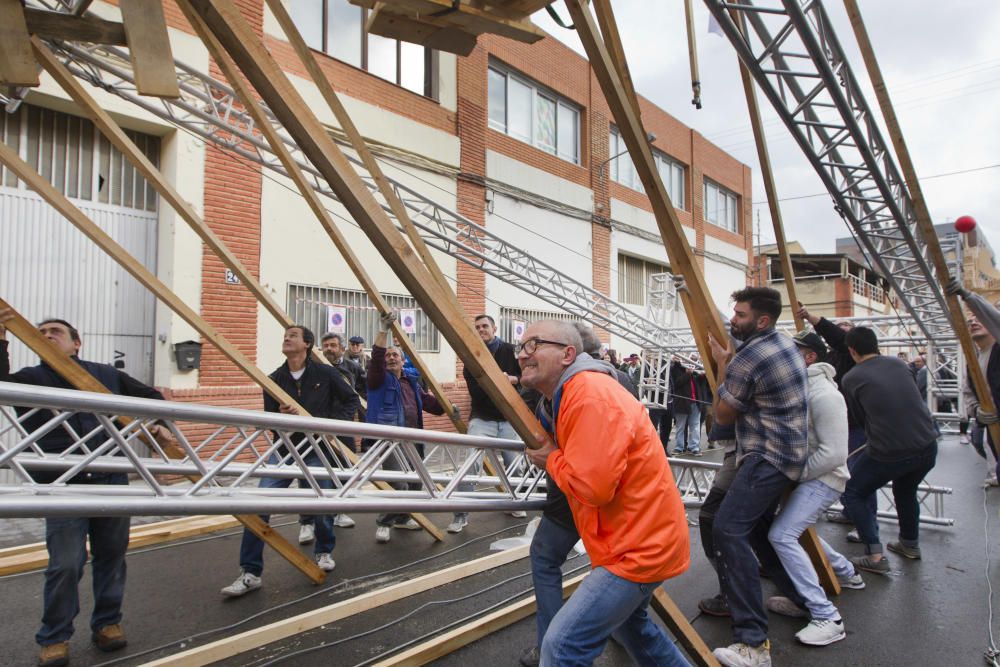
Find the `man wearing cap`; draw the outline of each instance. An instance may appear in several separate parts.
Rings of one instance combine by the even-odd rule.
[[[846,638],[844,625],[838,610],[828,599],[820,584],[814,566],[799,541],[800,536],[840,497],[849,477],[847,466],[847,406],[834,381],[836,370],[826,361],[827,349],[822,339],[813,331],[804,330],[793,338],[806,364],[809,384],[808,407],[808,457],[800,483],[785,502],[769,531],[768,537],[788,575],[806,605],[804,610],[786,597],[772,597],[767,602],[768,609],[781,614],[797,617],[810,616],[811,622],[795,635],[802,643],[818,646],[826,645]],[[865,588],[864,582],[851,563],[822,540],[820,541],[842,586],[857,589]]]
[[[360,366],[362,373],[361,379],[364,384],[366,381],[366,376],[371,359],[369,355],[364,352],[365,339],[359,335],[351,336],[348,340],[349,345],[346,354],[347,358],[356,362]]]

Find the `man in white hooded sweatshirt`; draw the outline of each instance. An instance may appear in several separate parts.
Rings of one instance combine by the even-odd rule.
[[[820,585],[816,571],[804,549],[799,543],[799,537],[843,494],[849,475],[846,463],[848,452],[848,428],[846,404],[834,381],[836,370],[825,361],[827,350],[823,340],[812,331],[803,331],[793,338],[807,365],[808,383],[808,458],[800,483],[783,505],[768,533],[768,538],[796,589],[805,601],[807,610],[802,609],[786,597],[771,597],[767,603],[767,609],[785,615],[799,617],[811,616],[811,622],[795,635],[802,643],[821,646],[846,638],[844,625],[838,610],[829,600]],[[821,540],[822,545],[841,585],[848,588],[861,589],[865,587],[864,581],[847,559]]]

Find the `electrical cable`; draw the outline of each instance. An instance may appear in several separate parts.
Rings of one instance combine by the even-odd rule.
[[[206,630],[141,651],[95,665],[95,667],[107,667],[129,661],[142,656],[188,645],[201,638],[222,632],[228,632],[258,618],[289,607],[326,593],[333,593],[357,583],[374,578],[380,578],[444,556],[469,546],[509,531],[526,527],[528,523],[506,527],[494,532],[468,541],[439,553],[379,572],[343,580],[332,585],[305,595],[260,611],[234,623]]]
[[[1000,651],[997,647],[993,632],[993,589],[990,574],[990,567],[991,563],[990,554],[989,525],[989,508],[987,503],[989,491],[989,487],[984,484],[983,493],[984,525],[985,549],[985,577],[987,586],[988,634],[989,643],[984,654],[987,663],[994,667],[1000,667]]]

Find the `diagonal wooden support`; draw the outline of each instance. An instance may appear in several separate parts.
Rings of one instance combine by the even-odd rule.
[[[711,650],[697,633],[666,591],[661,586],[656,588],[650,602],[652,609],[660,616],[664,623],[692,659],[695,664],[701,667],[719,667],[720,664],[714,656]]]
[[[110,394],[109,390],[82,367],[48,341],[40,332],[5,301],[0,298],[0,309],[11,309],[15,314],[15,318],[5,324],[6,328],[16,336],[64,379],[78,390]],[[256,515],[237,515],[236,519],[268,544],[315,583],[321,583],[325,578],[325,574],[314,562],[281,536]],[[160,443],[166,454],[174,458],[183,458],[185,454],[174,445]],[[127,417],[119,417],[117,421],[124,426],[133,421]]]
[[[140,95],[176,98],[180,95],[164,13],[162,0],[120,0],[120,6],[137,88]]]
[[[458,354],[472,374],[529,447],[537,447],[548,441],[548,436],[496,365],[458,306],[453,293],[442,288],[398,231],[284,73],[230,0],[188,0],[305,154],[329,184],[339,199]]]
[[[12,86],[36,87],[40,85],[38,70],[31,53],[28,30],[25,18],[24,9],[20,0],[0,0],[0,83]]]

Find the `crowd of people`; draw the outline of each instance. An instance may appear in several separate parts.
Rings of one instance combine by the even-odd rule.
[[[700,456],[703,427],[711,446],[722,448],[722,465],[698,514],[702,549],[718,577],[719,591],[698,603],[702,613],[730,619],[733,642],[714,651],[719,662],[730,667],[770,666],[768,611],[805,620],[797,640],[820,647],[846,638],[845,621],[827,595],[799,538],[823,516],[856,527],[850,538],[864,550],[850,559],[818,540],[842,588],[865,589],[862,573],[883,575],[891,571],[887,551],[906,560],[920,559],[918,486],[935,464],[939,433],[916,374],[905,360],[882,354],[873,330],[812,315],[800,305],[799,314],[812,326],[792,337],[774,328],[783,306],[778,291],[761,286],[735,291],[728,340],[708,340],[719,383],[713,395],[703,372],[676,358],[669,367],[669,405],[644,405],[638,398],[641,356],[632,354],[620,364],[589,325],[554,319],[532,322],[516,344],[499,339],[494,318],[481,314],[472,322],[487,350],[543,426],[548,437],[527,445],[524,459],[547,472],[546,504],[531,542],[530,557],[537,607],[537,641],[519,655],[524,666],[591,664],[613,636],[640,665],[684,665],[688,662],[647,611],[657,586],[689,569],[690,551],[687,517],[668,462],[668,454]],[[289,326],[281,342],[285,362],[269,376],[312,416],[423,429],[423,413],[444,414],[442,403],[425,388],[400,349],[387,341],[395,314],[384,315],[368,357],[363,338],[327,333],[320,342],[326,365],[313,357],[316,335],[303,325]],[[129,519],[103,518],[51,519],[45,525],[50,561],[45,577],[39,665],[67,665],[87,540],[91,543],[94,573],[93,641],[102,650],[117,650],[126,644],[121,618]],[[79,360],[80,334],[63,319],[41,322],[39,332],[115,393],[162,399],[162,395],[113,367]],[[952,285],[973,311],[968,323],[995,400],[1000,397],[1000,311]],[[511,424],[468,370],[463,375],[471,397],[468,433],[517,439]],[[300,517],[300,543],[314,543],[315,562],[322,571],[334,570],[335,529],[356,525],[347,515]],[[239,551],[240,576],[220,592],[238,598],[262,587],[263,542],[247,529]],[[0,380],[67,388],[69,384],[45,364],[11,373],[4,325],[11,311],[0,311]],[[593,568],[568,601],[563,602],[561,566],[581,538]],[[883,545],[876,513],[876,492],[890,482],[899,520],[898,538]],[[420,530],[420,525],[407,513],[378,515],[374,540],[389,543],[394,528]],[[125,484],[125,475],[82,472],[69,483]],[[996,414],[979,408],[973,392],[967,400],[978,431],[998,421]],[[38,440],[44,451],[63,451],[68,445],[65,432],[56,428]],[[298,409],[264,395],[265,411],[297,413]],[[468,513],[455,513],[447,531],[460,534],[470,523]],[[763,598],[761,574],[768,576],[780,594]],[[375,444],[344,439],[338,446],[363,451]],[[262,487],[289,486],[291,479],[264,477]],[[401,464],[390,455],[382,467],[395,470]],[[323,454],[342,458],[337,447]],[[77,433],[96,426],[80,422]],[[287,455],[279,446],[271,460]],[[839,500],[843,511],[829,511]]]

